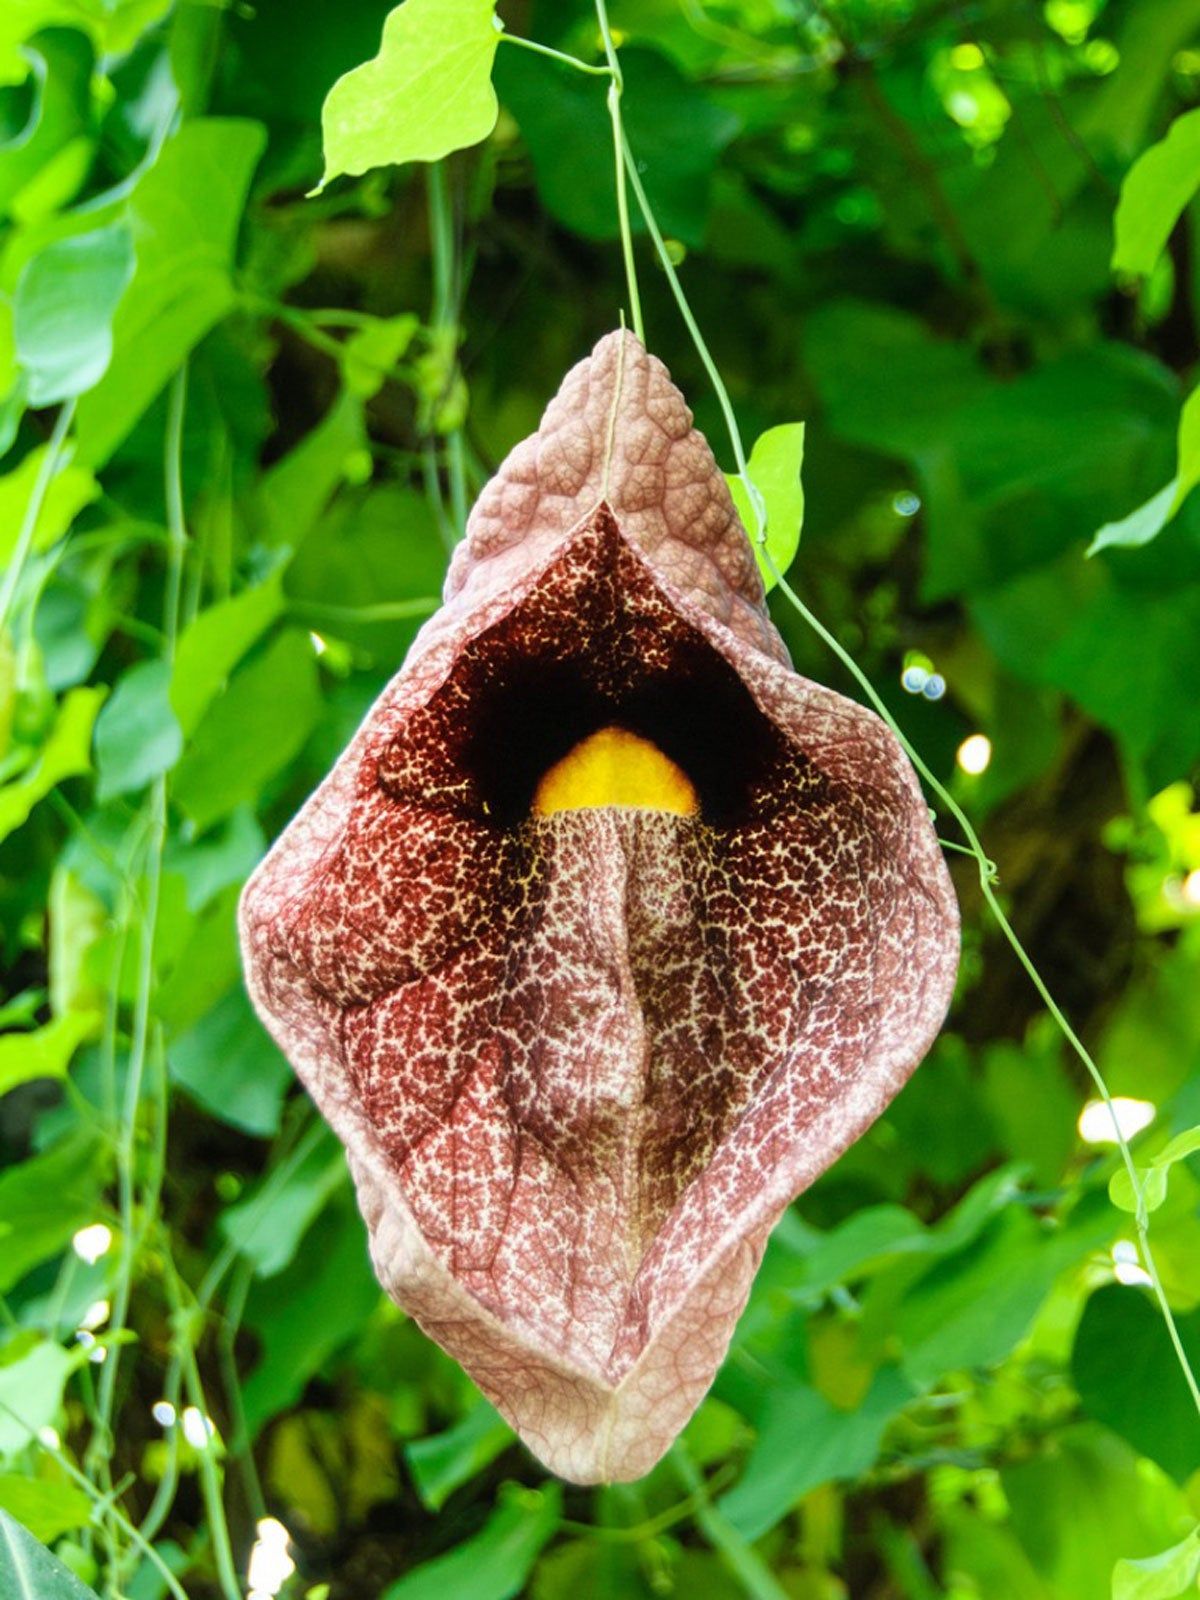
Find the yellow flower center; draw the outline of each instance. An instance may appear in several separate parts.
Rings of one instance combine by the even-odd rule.
[[[539,782],[532,805],[534,814],[544,816],[567,810],[611,806],[635,807],[686,815],[696,814],[700,808],[696,792],[687,775],[652,743],[620,727],[610,726],[591,734],[546,771]]]

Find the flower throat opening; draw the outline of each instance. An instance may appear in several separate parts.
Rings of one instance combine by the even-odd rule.
[[[607,726],[586,737],[543,775],[534,794],[532,813],[545,816],[563,811],[610,806],[650,809],[681,815],[695,815],[700,809],[695,787],[682,769],[651,742],[619,726]]]

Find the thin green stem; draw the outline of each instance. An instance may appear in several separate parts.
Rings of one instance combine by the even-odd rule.
[[[1112,1119],[1116,1141],[1137,1202],[1135,1222],[1142,1259],[1195,1407],[1200,1413],[1200,1387],[1187,1354],[1158,1273],[1150,1243],[1148,1215],[1142,1186],[1127,1139],[1121,1130],[1108,1086],[1095,1062],[1052,995],[1007,918],[993,887],[996,871],[964,810],[919,755],[858,663],[800,599],[779,570],[766,543],[767,521],[762,495],[750,477],[739,427],[726,389],[690,307],[647,198],[627,140],[623,144],[626,169],[645,222],[684,321],[716,394],[725,420],[738,471],[754,512],[756,526],[752,534],[781,592],[805,622],[837,657],[895,736],[919,774],[955,818],[977,863],[982,893],[989,910],[1063,1036],[1085,1068]]]
[[[522,36],[505,32],[500,35],[500,42],[517,46],[589,75],[600,76],[611,76],[611,70],[608,65],[588,64],[576,57]]]
[[[436,329],[453,332],[457,352],[460,290],[457,246],[444,161],[429,164],[427,186],[433,286],[432,326]],[[446,434],[446,469],[450,503],[451,549],[464,534],[467,512],[462,430],[456,427]],[[451,368],[447,381],[452,383],[456,368]]]
[[[760,1556],[713,1504],[701,1473],[692,1460],[681,1438],[671,1449],[671,1461],[680,1480],[695,1502],[695,1519],[698,1526],[748,1596],[755,1600],[786,1600],[786,1593],[777,1582]]]
[[[72,397],[62,405],[38,468],[0,591],[0,634],[6,628],[18,588],[34,542],[37,528],[50,486],[62,462],[67,436],[75,414],[76,401]]]
[[[645,334],[636,269],[625,176],[627,146],[621,112],[623,78],[607,15],[605,0],[595,0],[596,14],[603,42],[611,80],[607,96],[607,102],[612,125],[615,169],[615,187],[619,226],[633,329],[638,339],[645,344]]]
[[[167,590],[164,611],[165,655],[173,663],[179,625],[183,573],[188,541],[185,517],[182,476],[183,435],[187,395],[188,368],[186,363],[176,374],[170,388],[164,449],[164,484],[168,538]]]
[[[765,515],[761,495],[749,476],[746,457],[732,404],[722,378],[700,330],[644,189],[628,140],[624,138],[622,148],[625,167],[644,221],[649,232],[679,311],[715,392],[727,429],[738,473],[745,484],[760,525],[765,531]]]
[[[198,1452],[201,1487],[211,1534],[219,1582],[227,1600],[242,1600],[242,1590],[238,1579],[227,1522],[225,1517],[220,1479],[213,1442],[211,1438]],[[183,1353],[183,1370],[184,1384],[190,1404],[198,1411],[205,1427],[209,1424],[207,1405],[193,1346],[188,1342]]]

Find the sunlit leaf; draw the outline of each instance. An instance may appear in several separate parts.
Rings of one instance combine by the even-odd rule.
[[[426,1563],[384,1590],[380,1600],[444,1600],[448,1594],[469,1593],[473,1600],[513,1600],[524,1588],[536,1558],[557,1528],[561,1510],[561,1487],[549,1481],[539,1490],[510,1487],[501,1496],[499,1506],[481,1531],[446,1554]]]
[[[826,1482],[857,1478],[876,1461],[885,1424],[913,1397],[914,1389],[895,1367],[883,1368],[859,1406],[850,1412],[836,1408],[810,1384],[773,1394],[764,1409],[758,1442],[737,1485],[719,1501],[720,1511],[745,1539],[755,1540],[774,1526],[803,1496]]]
[[[35,550],[50,546],[63,536],[81,510],[99,495],[99,486],[91,472],[70,462],[69,457],[61,463],[49,483],[34,530],[33,546]],[[0,478],[0,566],[11,556],[45,456],[46,446],[39,446],[24,457],[19,465]]]
[[[130,203],[136,258],[135,272],[116,310],[113,326],[114,355],[105,376],[80,402],[76,427],[82,458],[95,467],[104,463],[195,344],[233,307],[236,297],[231,271],[238,228],[249,184],[266,138],[260,124],[245,120],[211,118],[189,121],[166,143],[157,161],[139,182]]]
[[[0,840],[24,823],[35,805],[64,779],[91,771],[90,749],[93,725],[105,695],[104,689],[82,688],[73,690],[63,699],[49,736],[34,765],[20,777],[0,787]]]
[[[492,0],[406,0],[386,17],[379,55],[341,77],[329,92],[322,113],[325,165],[322,187],[340,174],[362,174],[375,166],[434,160],[486,138],[495,124],[498,108],[490,76],[501,29]]]
[[[99,1017],[95,1014],[75,1012],[59,1018],[33,1031],[0,1035],[0,1096],[20,1084],[42,1078],[61,1078],[65,1075],[72,1055],[79,1044],[95,1030]]]
[[[755,441],[748,464],[749,475],[762,498],[766,517],[765,553],[756,536],[757,520],[749,493],[738,475],[727,475],[735,505],[754,547],[765,588],[769,591],[776,583],[777,575],[785,575],[799,548],[804,512],[804,492],[801,479],[805,430],[804,423],[782,424],[766,431]]]
[[[69,1352],[58,1344],[43,1340],[36,1343],[0,1368],[0,1457],[16,1455],[26,1448],[39,1429],[52,1425],[58,1416],[67,1378],[86,1356],[81,1351]]]
[[[17,286],[14,309],[17,354],[26,372],[28,404],[43,406],[84,392],[96,383],[108,367],[113,348],[112,319],[118,302],[133,272],[133,239],[128,223],[122,220],[92,232],[76,234],[54,242],[25,265]]]
[[[185,734],[191,735],[214,698],[224,687],[231,671],[283,610],[279,580],[277,576],[201,612],[184,631],[179,640],[170,686],[170,702]]]
[[[1113,1571],[1112,1600],[1175,1600],[1187,1590],[1194,1587],[1200,1574],[1200,1528],[1196,1528],[1179,1543],[1153,1557],[1119,1561]]]
[[[49,1544],[69,1530],[85,1526],[89,1522],[92,1503],[84,1492],[68,1482],[46,1478],[31,1478],[8,1473],[0,1475],[0,1508],[20,1523],[38,1540]]]
[[[269,1176],[222,1216],[221,1231],[254,1266],[259,1277],[271,1277],[286,1268],[295,1257],[305,1233],[331,1194],[349,1180],[344,1153],[331,1134],[324,1131],[311,1151],[282,1184],[272,1184]],[[270,1189],[264,1198],[263,1189],[270,1183]]]
[[[361,460],[368,447],[361,398],[348,390],[339,395],[322,418],[287,455],[264,474],[258,487],[257,506],[263,536],[270,545],[299,547],[338,486],[350,476],[355,461]]]
[[[98,716],[95,731],[95,748],[98,798],[103,801],[114,796],[137,791],[174,766],[183,748],[183,734],[169,701],[171,669],[166,661],[150,660],[135,664],[120,680]]]
[[[32,1267],[58,1254],[77,1229],[95,1221],[100,1208],[103,1183],[103,1150],[90,1134],[67,1138],[48,1151],[0,1172],[0,1293],[6,1293]]]
[[[1147,275],[1153,268],[1183,210],[1200,185],[1200,111],[1189,111],[1176,118],[1165,137],[1142,154],[1123,180],[1115,218],[1115,240],[1112,263],[1116,271]]]
[[[5,1510],[0,1506],[0,1580],[6,1600],[97,1600],[95,1592],[87,1587]]]
[[[278,1131],[282,1104],[291,1076],[288,1066],[254,1014],[241,988],[232,991],[191,1029],[174,1040],[167,1049],[171,1075],[208,1113],[248,1134],[265,1137]]]
[[[283,631],[256,656],[237,671],[222,694],[213,701],[175,772],[174,792],[176,800],[201,829],[258,795],[262,785],[298,754],[319,714],[316,659],[309,637],[295,628]]]
[[[1148,1165],[1137,1170],[1146,1209],[1151,1212],[1160,1208],[1166,1199],[1170,1169],[1177,1163],[1200,1151],[1200,1128],[1192,1128],[1173,1138],[1152,1160]],[[1139,1205],[1127,1168],[1122,1165],[1115,1172],[1109,1182],[1109,1193],[1114,1205],[1127,1212],[1135,1213]]]

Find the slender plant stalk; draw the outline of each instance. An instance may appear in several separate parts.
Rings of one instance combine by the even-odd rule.
[[[457,344],[460,294],[458,256],[444,162],[430,163],[428,170],[428,204],[434,293],[432,318],[433,328],[446,332],[452,330]],[[456,426],[446,434],[446,465],[450,502],[451,547],[463,536],[467,513],[467,499],[462,428]]]
[[[612,75],[609,65],[588,64],[576,57],[522,36],[506,32],[500,35],[500,42],[515,45],[589,75],[608,77]]]
[[[679,1478],[694,1499],[696,1523],[752,1600],[786,1600],[786,1593],[776,1581],[763,1559],[712,1503],[703,1477],[680,1438],[672,1447],[671,1460]]]
[[[72,397],[62,405],[35,477],[30,496],[18,532],[12,555],[0,587],[0,634],[6,629],[19,585],[33,545],[37,527],[52,482],[62,463],[68,433],[74,418],[76,402]]]
[[[621,112],[621,98],[623,91],[623,77],[609,23],[605,0],[595,0],[596,15],[604,47],[610,78],[607,100],[613,133],[616,202],[633,330],[640,341],[646,342],[636,269],[625,179],[625,164],[624,153],[627,147]]]

